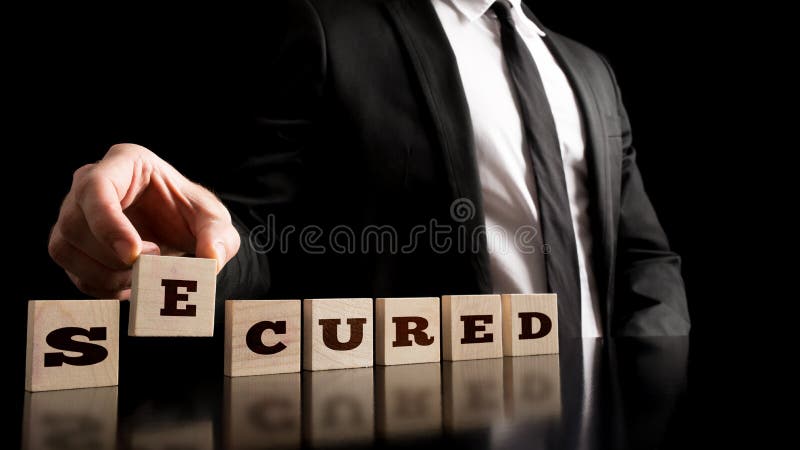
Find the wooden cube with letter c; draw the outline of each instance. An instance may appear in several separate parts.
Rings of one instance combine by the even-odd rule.
[[[246,376],[296,372],[300,372],[301,344],[301,300],[227,300],[225,306],[225,321],[224,374],[230,376]]]
[[[111,386],[118,384],[119,342],[119,300],[42,300],[28,302],[26,373],[26,391],[36,391]]]
[[[453,295],[442,297],[442,359],[451,361],[503,357],[502,335],[502,308],[500,295]]]
[[[130,317],[128,331],[129,336],[213,336],[216,286],[216,259],[144,255],[140,255],[133,267],[131,297]]]
[[[503,352],[505,356],[522,356],[559,353],[557,294],[502,294],[503,314]]]
[[[438,297],[427,297],[423,298],[377,298],[375,311],[376,319],[375,332],[376,346],[376,365],[389,365],[434,362],[440,362],[440,303]]]
[[[303,370],[324,370],[373,366],[373,303],[371,298],[352,298],[350,299],[307,299],[303,301]]]

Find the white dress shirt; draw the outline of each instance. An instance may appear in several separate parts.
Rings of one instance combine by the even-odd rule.
[[[502,50],[500,39],[500,24],[490,8],[495,0],[431,0],[455,54],[470,112],[474,136],[476,156],[482,191],[489,249],[490,275],[496,293],[527,293],[548,292],[541,232],[530,241],[521,234],[539,228],[537,188],[531,159],[525,143],[520,116]],[[583,126],[576,100],[568,80],[543,41],[544,32],[525,16],[518,0],[510,0],[512,18],[516,28],[529,50],[539,71],[552,112],[559,140],[577,246],[581,294],[582,334],[585,338],[601,336],[595,283],[591,263],[591,249],[592,241],[588,208],[587,172]]]

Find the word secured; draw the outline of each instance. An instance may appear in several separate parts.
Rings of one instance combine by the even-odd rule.
[[[366,298],[289,300],[227,300],[225,304],[224,373],[229,376],[241,376],[348,368],[433,362],[558,353],[556,294],[504,294],[500,295],[458,295],[418,298]],[[33,391],[116,385],[118,380],[119,300],[47,300],[29,302],[26,372],[26,390]],[[133,266],[129,336],[213,336],[216,260],[142,255]]]

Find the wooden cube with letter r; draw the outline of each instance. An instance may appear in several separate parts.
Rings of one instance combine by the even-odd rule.
[[[439,297],[426,297],[422,298],[377,298],[375,312],[376,317],[375,334],[376,341],[375,354],[376,365],[389,365],[434,362],[440,362],[440,308]]]
[[[128,331],[129,336],[213,336],[216,286],[216,259],[140,255],[133,267],[130,316]]]

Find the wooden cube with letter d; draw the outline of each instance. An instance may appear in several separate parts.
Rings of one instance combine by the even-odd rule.
[[[557,294],[503,294],[502,298],[503,312],[503,352],[505,356],[521,356],[559,353]]]

